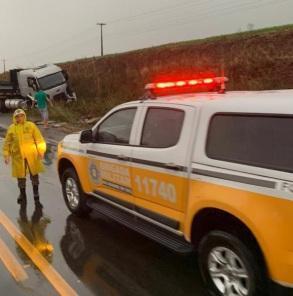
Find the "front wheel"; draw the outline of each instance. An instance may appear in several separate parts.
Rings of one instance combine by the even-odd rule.
[[[201,241],[199,247],[199,265],[202,276],[207,287],[211,295],[224,296],[256,296],[267,295],[266,286],[266,278],[262,264],[258,257],[256,252],[252,246],[250,248],[234,235],[221,231],[212,231],[205,236]]]
[[[78,216],[83,216],[87,215],[90,211],[90,209],[86,204],[86,195],[83,191],[78,177],[75,170],[72,168],[67,168],[63,173],[61,178],[63,195],[65,202],[67,206],[70,211]]]

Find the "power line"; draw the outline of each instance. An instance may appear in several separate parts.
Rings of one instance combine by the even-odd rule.
[[[170,23],[166,22],[166,16],[164,13],[164,18],[160,17],[161,14],[158,14],[155,16],[160,18],[155,20],[150,21],[150,23],[153,23],[158,24],[159,21],[164,24],[160,24],[157,26],[155,26],[155,28],[162,29],[162,28]],[[191,8],[195,8],[203,4],[207,1],[201,1],[201,3],[188,3],[191,4],[197,4]],[[226,7],[221,3],[219,4],[213,5],[213,8],[221,8]],[[176,23],[181,20],[178,18],[178,14],[170,16],[173,18],[173,21],[175,17]],[[123,35],[123,32],[118,33],[114,32],[116,33],[109,34],[106,36],[116,36],[121,34],[122,33]],[[198,14],[196,13],[192,15],[193,20],[198,20]],[[186,11],[182,10],[178,11],[181,12],[183,14],[183,18],[186,19]],[[234,0],[232,0],[232,3],[235,3]],[[145,31],[141,31],[144,32],[148,32],[149,30]],[[203,10],[203,8],[200,9]],[[253,0],[248,0],[251,1]]]
[[[87,27],[86,29],[67,38],[57,42],[51,43],[50,45],[38,50],[32,52],[17,56],[12,58],[13,60],[17,60],[24,57],[28,57],[34,55],[38,55],[36,54],[42,53],[48,50],[57,47],[55,46],[77,38],[75,37],[84,36],[84,34],[90,31],[94,31],[95,28],[91,26],[92,27]]]
[[[158,31],[166,27],[170,27],[174,26],[179,27],[185,26],[197,23],[203,19],[208,16],[210,17],[215,15],[220,16],[229,14],[232,12],[237,11],[241,9],[241,11],[256,8],[273,4],[279,4],[282,2],[286,2],[289,0],[280,0],[276,3],[276,1],[263,2],[265,0],[260,0],[261,2],[256,4],[255,1],[247,1],[246,3],[242,3],[235,4],[235,1],[221,3],[213,6],[213,9],[199,14],[193,14],[193,19],[186,21],[186,17],[184,14],[183,19],[178,19],[177,15],[175,22],[171,20],[169,22],[165,22],[162,24],[137,33],[131,34],[121,32],[119,33],[107,34],[107,38],[111,38],[118,35],[124,38],[125,35],[128,34],[128,36],[134,36],[139,34],[153,32]],[[160,15],[164,10],[167,11],[180,7],[198,7],[206,2],[205,0],[195,3],[191,1],[186,1],[182,3],[171,6],[166,7],[148,11],[135,15],[131,16],[110,21],[109,23],[112,24],[120,22],[127,22],[133,20],[138,17],[149,15]],[[47,47],[43,50],[39,50],[32,53],[19,56],[19,58],[28,57],[28,56],[42,54],[48,50],[52,48],[56,48],[56,45],[62,46],[63,42],[57,42]],[[65,47],[77,45],[84,43],[84,41],[76,43],[65,43]],[[80,32],[66,39],[68,41],[73,39],[73,36],[79,36]],[[83,36],[85,32],[89,32],[93,28],[88,28],[87,30],[83,30]],[[184,9],[180,11],[184,13]],[[93,40],[94,38],[89,39]],[[163,20],[162,18],[159,20]]]
[[[130,21],[136,18],[149,15],[152,14],[157,14],[158,12],[169,11],[173,9],[175,9],[179,7],[182,8],[190,5],[196,7],[208,1],[209,0],[201,0],[194,3],[194,0],[182,2],[179,4],[174,5],[170,5],[156,9],[151,10],[147,11],[134,15],[122,18],[116,19],[113,20],[108,23],[113,24],[124,21],[125,22]],[[67,41],[70,41],[74,39],[79,36],[83,36],[86,35],[84,34],[94,29],[92,27],[88,27],[88,28],[82,31],[67,38],[49,45],[49,46],[43,48],[36,51],[15,57],[11,58],[14,60],[22,59],[25,57],[33,56],[41,54],[53,48],[53,49],[60,45],[65,44],[65,46],[70,46]]]
[[[16,60],[25,56],[29,56],[33,55],[38,54],[41,52],[43,52],[55,47],[57,45],[59,45],[80,36],[84,36],[84,34],[94,29],[92,26],[76,34],[70,36],[69,38],[63,39],[53,43],[48,46],[33,52],[28,53],[20,56],[14,57],[11,59]],[[169,10],[173,8],[176,8],[180,6],[183,6],[194,1],[190,0],[177,5],[171,6],[169,5],[165,7],[159,8],[161,9],[147,11],[139,14],[123,18],[115,19],[109,22],[112,23],[110,24],[121,22],[123,19],[126,20],[153,13],[158,11]],[[201,0],[204,1],[208,1],[206,0]]]
[[[157,9],[147,11],[134,15],[126,17],[119,18],[117,19],[111,20],[107,23],[112,24],[114,24],[120,22],[125,22],[130,21],[139,17],[145,16],[158,13],[159,12],[163,12],[174,9],[175,8],[181,8],[185,6],[192,5],[196,4],[196,6],[202,2],[207,2],[207,0],[202,0],[196,3],[194,3],[194,0],[192,1],[188,1],[182,2],[179,4],[173,5],[169,5],[166,7],[164,7]]]
[[[196,14],[192,16],[192,20],[184,21],[186,18],[184,15],[184,19],[176,19],[174,23],[173,21],[167,23],[159,24],[159,26],[154,26],[150,28],[127,36],[136,36],[144,33],[148,33],[157,31],[162,29],[166,27],[170,28],[171,27],[176,26],[176,28],[197,23],[203,19],[206,19],[206,17],[219,16],[223,16],[239,10],[243,11],[244,10],[248,10],[261,7],[265,5],[280,4],[280,2],[286,2],[290,0],[279,0],[277,4],[275,0],[272,0],[266,3],[262,3],[256,4],[254,0],[250,0],[250,1],[240,5],[238,4],[227,7],[223,7],[223,5],[215,6],[216,9],[206,12],[207,13]],[[120,34],[114,33],[112,34],[108,34],[108,38],[113,38],[111,37],[119,36],[123,37],[123,32],[118,33]],[[230,2],[229,4],[235,4]]]
[[[171,10],[180,7],[180,8],[185,7],[190,5],[195,6],[193,5],[198,6],[205,2],[209,1],[207,0],[200,0],[195,3],[194,4],[194,0],[190,0],[188,1],[182,2],[179,4],[174,5],[170,5],[153,10],[146,11],[138,14],[122,18],[114,19],[107,23],[113,24],[124,21],[124,22],[131,21],[131,19],[137,18],[139,17],[148,15],[168,10]],[[70,37],[54,43],[42,49],[36,51],[12,58],[14,60],[22,59],[23,57],[27,57],[41,54],[61,44],[76,38],[77,37],[82,36],[93,29],[92,27],[88,27],[88,28],[78,33],[73,35]]]
[[[177,20],[175,24],[173,23],[169,23],[161,25],[160,26],[156,28],[152,28],[151,30],[141,31],[137,33],[131,34],[131,36],[141,35],[142,33],[146,33],[156,31],[161,29],[164,27],[163,25],[170,27],[174,25],[179,26],[184,26],[197,23],[208,16],[215,15],[225,15],[230,13],[236,10],[240,10],[241,8],[241,11],[256,8],[265,5],[271,4],[275,1],[271,1],[266,3],[262,3],[256,6],[254,0],[250,0],[245,3],[242,3],[242,5],[232,5],[231,7],[232,2],[226,2],[224,3],[231,5],[229,6],[223,6],[222,4],[214,7],[215,9],[206,13],[202,14],[192,15],[196,19],[195,23],[194,20],[186,22],[180,23],[180,20]],[[124,37],[120,32],[119,34],[115,33],[117,34],[107,35],[108,36],[113,37],[118,35],[119,37],[114,37],[116,39],[120,37],[123,38],[125,39],[125,35]],[[74,44],[77,46],[81,44],[85,45],[85,41]],[[95,38],[90,38],[86,41],[89,42],[95,40]],[[284,2],[289,0],[278,0]]]

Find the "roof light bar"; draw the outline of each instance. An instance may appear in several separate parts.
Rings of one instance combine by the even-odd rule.
[[[205,78],[207,79],[203,79],[203,83],[206,84],[210,84],[215,83],[215,82],[213,78]]]
[[[172,81],[162,82],[151,83],[146,85],[144,89],[153,91],[168,90],[177,89],[180,91],[179,89],[194,87],[207,86],[220,86],[220,90],[225,90],[225,84],[228,80],[228,78],[226,77],[206,77],[208,78],[203,78],[187,80]]]
[[[198,84],[199,82],[200,81],[193,79],[195,80],[190,80],[188,81],[188,85],[193,86]]]

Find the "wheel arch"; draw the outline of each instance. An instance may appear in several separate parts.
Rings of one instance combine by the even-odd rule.
[[[68,168],[73,168],[75,170],[76,174],[77,172],[74,165],[72,161],[66,158],[63,158],[58,161],[58,171],[59,179],[61,180],[63,172]]]
[[[86,193],[90,192],[90,186],[88,181],[85,177],[82,172],[84,171],[83,168],[78,161],[76,161],[73,159],[67,157],[63,157],[58,160],[58,164],[57,166],[59,178],[59,179],[62,184],[62,175],[65,170],[69,168],[72,168],[75,172],[79,180],[80,185],[82,190]]]
[[[253,247],[260,257],[259,257],[267,273],[267,266],[264,254],[257,239],[253,233],[245,223],[238,218],[231,214],[223,210],[215,208],[203,208],[194,216],[192,224],[191,233],[191,241],[193,245],[197,248],[202,238],[211,231],[218,230],[224,231],[236,236],[237,237]]]

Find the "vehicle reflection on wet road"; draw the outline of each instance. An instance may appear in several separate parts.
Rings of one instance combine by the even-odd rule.
[[[100,295],[108,295],[109,291],[115,295],[120,295],[120,293],[127,295],[204,295],[196,266],[196,261],[193,254],[181,256],[133,232],[98,215],[94,214],[90,220],[84,220],[72,215],[68,216],[66,226],[65,234],[61,240],[61,250],[68,265],[80,279],[87,283],[91,290]]]

